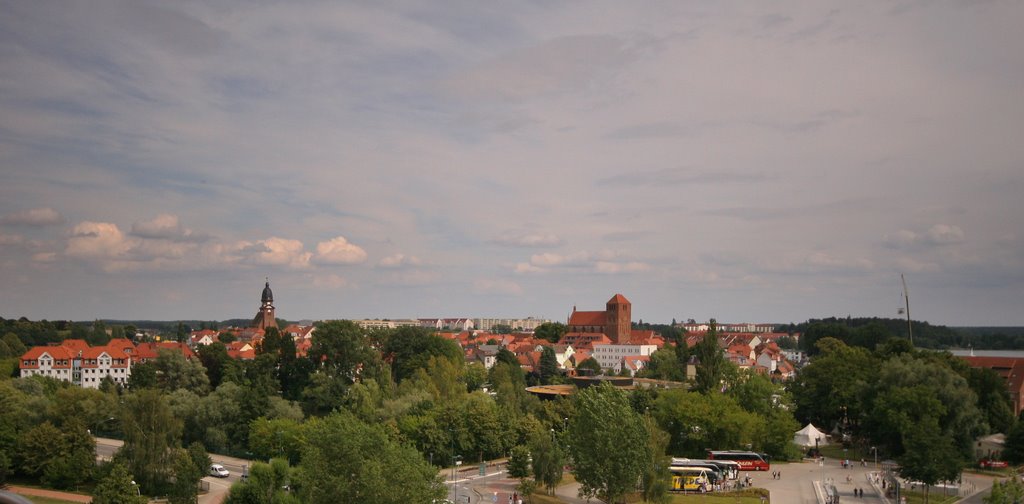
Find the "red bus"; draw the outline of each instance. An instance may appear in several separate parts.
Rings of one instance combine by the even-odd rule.
[[[713,460],[727,460],[734,461],[738,464],[741,471],[766,471],[770,470],[770,465],[765,456],[756,452],[731,450],[725,451],[714,451],[708,450],[708,459]]]

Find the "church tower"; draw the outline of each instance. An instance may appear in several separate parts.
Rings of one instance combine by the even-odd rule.
[[[615,344],[628,344],[631,338],[631,302],[621,294],[617,294],[606,303],[606,309],[604,333]]]
[[[270,327],[277,328],[275,309],[273,305],[273,295],[269,283],[268,278],[262,293],[261,302],[261,306],[253,322],[253,327],[265,330]]]

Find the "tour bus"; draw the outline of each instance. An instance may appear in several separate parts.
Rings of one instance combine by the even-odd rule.
[[[726,451],[714,451],[708,450],[708,458],[712,460],[729,460],[737,462],[741,471],[766,471],[770,470],[770,464],[763,455],[755,452],[730,450]]]
[[[709,478],[710,470],[703,467],[671,466],[670,471],[672,475],[672,484],[670,489],[673,491],[688,492],[693,491],[702,493],[711,491],[712,487]]]
[[[737,462],[730,460],[708,460],[704,461],[714,464],[720,468],[724,477],[730,480],[737,480],[739,476],[740,468],[739,464]]]
[[[672,458],[670,467],[697,467],[709,470],[707,476],[710,484],[714,486],[725,480],[729,476],[725,470],[713,461],[682,458]]]

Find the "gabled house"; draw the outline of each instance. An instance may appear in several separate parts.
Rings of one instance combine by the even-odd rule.
[[[80,385],[84,388],[99,388],[104,378],[110,378],[114,383],[123,385],[127,384],[131,368],[131,357],[121,350],[110,347],[92,347],[80,353],[81,366],[81,381]]]
[[[109,378],[115,383],[125,385],[130,377],[133,360],[131,353],[125,349],[134,351],[134,347],[124,339],[111,340],[112,345],[94,347],[90,347],[82,340],[66,340],[59,345],[34,347],[26,351],[19,360],[20,376],[26,377],[39,375],[61,380],[86,388],[99,388],[104,378]]]
[[[28,377],[36,375],[45,376],[73,383],[77,383],[76,373],[77,369],[73,362],[77,357],[78,352],[63,346],[37,346],[29,349],[21,356],[19,363],[21,377]]]

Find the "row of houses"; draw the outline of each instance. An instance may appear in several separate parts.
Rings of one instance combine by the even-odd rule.
[[[20,377],[44,376],[68,382],[86,388],[99,388],[104,379],[109,378],[113,383],[124,385],[130,380],[132,365],[156,359],[161,350],[180,351],[188,360],[196,356],[187,345],[175,342],[159,342],[135,344],[127,339],[114,339],[102,346],[91,346],[83,339],[68,339],[57,345],[31,347],[19,360]]]

